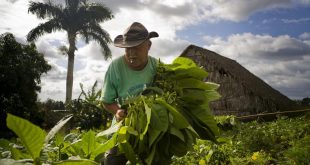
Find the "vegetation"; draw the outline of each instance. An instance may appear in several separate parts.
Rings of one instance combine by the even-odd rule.
[[[306,97],[307,98],[304,98],[300,100],[294,100],[294,102],[298,105],[302,107],[309,108],[310,108],[310,98]]]
[[[7,113],[11,113],[19,116],[29,120],[37,124],[43,123],[42,115],[38,112],[38,108],[36,104],[37,94],[40,90],[40,76],[45,73],[52,68],[45,60],[42,54],[38,53],[35,44],[25,45],[21,44],[16,41],[13,35],[9,33],[5,33],[0,36],[0,73],[1,77],[0,82],[0,123],[1,127],[0,130],[0,137],[9,137],[13,135],[7,128],[5,123],[6,115]]]
[[[244,123],[236,121],[233,116],[218,117],[217,120],[222,129],[222,134],[218,139],[219,143],[214,143],[207,141],[198,140],[193,150],[187,153],[186,156],[180,158],[174,157],[173,164],[181,165],[192,164],[243,164],[247,165],[256,164],[289,164],[287,165],[296,164],[309,164],[310,160],[309,156],[310,152],[310,132],[309,113],[301,117],[291,118],[284,117],[279,117],[276,121],[259,123],[255,121],[247,123]]]
[[[78,127],[83,130],[96,129],[106,129],[110,126],[112,118],[112,114],[106,111],[101,104],[100,98],[101,94],[101,90],[97,90],[97,80],[92,87],[88,92],[85,92],[82,84],[80,84],[81,92],[80,96],[75,100],[66,105],[66,110],[70,112],[69,113],[73,114],[73,118],[71,122],[71,127],[74,128]]]
[[[211,141],[199,140],[193,146],[192,150],[182,157],[173,157],[171,164],[181,165],[194,164],[204,165],[205,164],[243,164],[247,165],[258,164],[299,164],[309,164],[310,160],[309,156],[310,152],[310,134],[309,113],[303,116],[294,118],[279,117],[277,121],[260,123],[255,121],[247,123],[237,122],[233,116],[220,116],[216,118],[218,125],[221,125],[222,133],[217,139],[217,144]],[[102,152],[114,145],[104,137],[92,130],[80,132],[71,129],[71,133],[65,135],[59,132],[60,128],[71,118],[65,118],[58,123],[48,134],[45,131],[25,120],[9,114],[7,121],[8,125],[19,137],[19,139],[12,140],[0,139],[0,164],[4,164],[11,165],[15,163],[24,164],[30,163],[39,164],[99,164],[103,156]],[[36,142],[32,137],[36,137]]]
[[[101,90],[97,88],[97,81],[93,84],[92,88],[87,91],[84,91],[83,84],[80,84],[81,92],[78,98],[73,100],[69,103],[65,104],[61,101],[57,101],[49,99],[44,102],[37,102],[38,105],[43,118],[44,118],[44,122],[41,126],[45,129],[50,129],[63,117],[71,113],[73,116],[69,123],[66,127],[66,129],[70,129],[79,128],[80,130],[101,129],[107,129],[111,125],[111,121],[113,117],[113,115],[105,110],[101,104],[100,98],[101,94]]]
[[[66,102],[71,101],[72,97],[73,75],[75,51],[76,49],[76,43],[77,35],[80,35],[85,38],[87,44],[91,38],[92,39],[98,42],[102,48],[105,59],[111,56],[111,52],[107,44],[111,42],[109,34],[99,25],[100,22],[109,20],[113,18],[113,16],[110,9],[101,4],[93,3],[87,3],[87,0],[65,0],[65,6],[53,4],[49,0],[47,3],[35,2],[30,2],[29,10],[32,14],[36,14],[39,19],[44,19],[48,18],[48,21],[39,25],[30,31],[27,36],[27,41],[33,41],[45,33],[50,33],[54,31],[60,30],[64,30],[67,32],[67,36],[69,44],[69,48],[67,49],[68,61],[67,79],[66,90]]]

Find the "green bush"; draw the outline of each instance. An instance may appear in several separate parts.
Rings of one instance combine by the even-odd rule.
[[[113,116],[104,109],[101,103],[100,98],[101,94],[101,90],[96,90],[97,84],[97,80],[92,87],[93,88],[86,93],[83,88],[83,84],[80,84],[81,90],[82,91],[78,99],[76,99],[72,101],[66,105],[66,110],[73,114],[73,118],[71,122],[71,126],[72,128],[77,127],[81,128],[83,130],[88,130],[94,128],[101,128],[106,129],[110,124]]]
[[[286,164],[292,164],[297,165],[306,164],[310,164],[310,156],[309,158],[310,152],[310,135],[306,135],[305,137],[297,140],[295,140],[290,143],[291,145],[291,147],[287,150],[284,153],[284,161],[281,163]]]

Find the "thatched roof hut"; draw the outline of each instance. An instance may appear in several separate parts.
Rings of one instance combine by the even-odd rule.
[[[235,61],[203,48],[192,45],[189,45],[183,52],[181,56],[190,58],[196,62],[199,65],[205,68],[209,73],[209,75],[205,81],[211,81],[220,84],[218,91],[222,96],[220,100],[211,103],[211,108],[215,114],[238,115],[236,116],[270,112],[274,112],[279,111],[290,110],[295,107],[295,103],[291,100],[273,88]]]

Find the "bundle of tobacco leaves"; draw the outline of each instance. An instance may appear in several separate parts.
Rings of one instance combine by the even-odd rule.
[[[202,139],[215,141],[218,134],[218,128],[209,107],[209,102],[217,99],[221,96],[215,91],[220,85],[202,81],[207,77],[208,73],[202,68],[196,65],[192,60],[183,57],[179,57],[174,60],[172,64],[164,64],[159,62],[153,86],[146,89],[140,96],[131,99],[126,103],[127,114],[126,118],[109,129],[97,135],[99,136],[114,133],[111,139],[105,143],[108,149],[116,145],[121,153],[125,153],[125,155],[132,164],[170,164],[172,156],[183,156],[190,150],[195,143],[197,138]]]

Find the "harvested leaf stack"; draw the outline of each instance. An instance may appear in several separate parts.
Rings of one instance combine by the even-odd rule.
[[[173,155],[178,156],[183,156],[191,149],[197,138],[215,141],[215,137],[218,133],[218,128],[209,108],[209,102],[219,98],[220,97],[216,90],[219,85],[212,83],[207,83],[203,81],[208,74],[204,69],[199,67],[190,59],[179,57],[171,64],[165,64],[159,63],[154,82],[154,87],[147,88],[142,95],[128,101],[127,108],[128,114],[124,121],[117,123],[114,127],[102,133],[103,134],[114,132],[113,136],[107,143],[107,145],[114,146],[118,146],[120,152],[124,152],[126,156],[132,164],[169,164]]]

